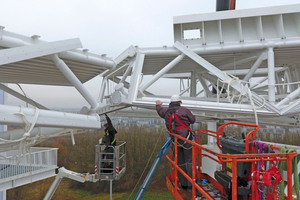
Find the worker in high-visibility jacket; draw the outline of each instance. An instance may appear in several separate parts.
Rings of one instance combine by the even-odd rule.
[[[115,135],[117,132],[117,131],[113,126],[111,121],[109,117],[108,117],[106,113],[105,115],[107,122],[108,123],[104,124],[104,136],[102,140],[102,144],[105,144],[106,146],[104,150],[103,159],[108,159],[108,161],[104,163],[103,168],[107,168],[108,169],[103,171],[103,172],[108,173],[112,173],[113,171],[113,164],[114,152],[114,148],[116,144],[116,140]]]
[[[113,126],[111,120],[107,115],[106,113],[105,115],[107,123],[105,124],[104,125],[105,130],[104,131],[104,144],[108,145],[115,146],[116,142],[115,133],[116,135],[117,131]]]

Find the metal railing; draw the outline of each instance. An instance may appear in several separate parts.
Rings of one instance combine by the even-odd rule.
[[[1,180],[9,178],[14,179],[14,176],[18,176],[23,174],[30,173],[32,174],[35,171],[47,168],[57,168],[57,153],[58,149],[56,148],[30,147],[29,152],[23,153],[17,150],[13,150],[5,152],[0,152],[0,178]]]
[[[95,174],[97,179],[104,180],[119,180],[121,176],[125,173],[126,169],[126,142],[120,141],[122,142],[117,142],[115,146],[112,146],[101,144],[96,145],[96,149],[95,168]]]

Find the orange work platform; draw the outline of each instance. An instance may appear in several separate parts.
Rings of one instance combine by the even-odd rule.
[[[292,181],[292,160],[297,154],[296,152],[284,153],[278,153],[280,148],[275,145],[270,145],[270,148],[278,152],[268,153],[255,153],[255,147],[252,145],[255,140],[255,135],[260,129],[259,125],[234,122],[230,122],[219,127],[216,132],[208,130],[198,130],[198,133],[194,132],[195,139],[194,141],[188,140],[176,134],[168,132],[168,133],[173,139],[171,151],[167,158],[171,167],[171,172],[166,178],[166,183],[169,190],[176,200],[196,199],[199,200],[206,199],[210,200],[217,199],[231,199],[235,200],[240,199],[238,196],[238,167],[239,163],[249,165],[250,172],[248,178],[249,189],[250,193],[246,195],[246,199],[253,200],[258,199],[257,184],[259,183],[263,183],[264,179],[260,180],[254,181],[253,174],[258,173],[258,177],[260,178],[259,173],[263,174],[262,170],[263,166],[261,163],[278,163],[278,161],[286,161],[287,181],[287,195],[284,195],[285,199],[292,200],[292,194],[293,190]],[[244,153],[237,154],[219,153],[201,145],[201,136],[206,135],[216,137],[217,145],[222,151],[222,145],[220,142],[220,138],[224,136],[226,128],[231,127],[229,126],[251,129],[245,136],[244,140],[245,146]],[[211,177],[201,170],[201,163],[203,157],[206,157],[213,160],[221,166],[218,170],[222,172],[226,166],[231,166],[231,172],[229,175],[225,174],[231,178],[230,198],[228,195],[228,188],[225,187],[213,177]],[[178,161],[177,154],[178,146],[177,142],[180,139],[192,145],[192,167],[193,165],[192,177],[189,177],[178,165]],[[192,192],[187,192],[181,188],[179,182],[178,173],[182,173],[192,185]],[[277,199],[280,191],[274,188],[275,192],[271,198]],[[209,189],[205,183],[199,183],[199,180],[204,180],[209,183]],[[217,193],[217,196],[213,195]]]

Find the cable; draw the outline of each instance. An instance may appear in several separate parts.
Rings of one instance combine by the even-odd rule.
[[[26,101],[26,107],[28,107],[28,98],[26,94],[23,89],[19,83],[17,83],[17,85],[20,89],[24,95],[24,96],[26,99],[25,103]]]
[[[153,155],[159,141],[161,137],[162,133],[163,132],[161,132],[156,142],[150,157],[149,158],[147,162],[146,166],[145,166],[143,171],[137,182],[130,195],[128,198],[128,200],[129,200],[133,193],[140,181],[146,170],[146,169],[148,166]]]

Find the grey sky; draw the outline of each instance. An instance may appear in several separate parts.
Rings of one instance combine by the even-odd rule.
[[[153,47],[166,45],[170,46],[173,45],[173,29],[172,31],[173,16],[202,13],[215,12],[216,4],[216,0],[118,0],[53,0],[49,1],[35,0],[0,0],[1,4],[0,25],[5,26],[7,31],[15,32],[24,35],[30,36],[35,34],[40,35],[42,40],[53,41],[67,39],[77,37],[81,39],[83,47],[94,53],[101,54],[106,54],[110,57],[114,58],[131,45],[137,45],[141,47]],[[37,99],[43,104],[47,106],[62,106],[56,104],[55,99],[59,97],[61,102],[69,102],[68,105],[71,106],[86,104],[82,98],[78,98],[77,92],[72,88],[59,89],[56,87],[47,87],[48,92]],[[236,0],[236,9],[241,9],[270,6],[275,5],[300,4],[300,0]],[[41,94],[45,86],[28,87],[24,86],[25,93],[34,99]],[[84,84],[96,97],[99,93],[99,78]]]

